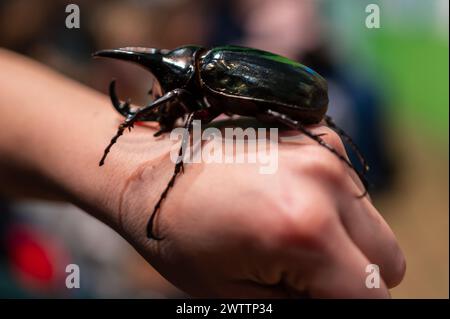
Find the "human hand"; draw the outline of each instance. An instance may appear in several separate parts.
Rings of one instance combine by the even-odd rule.
[[[159,242],[145,238],[145,228],[155,203],[171,176],[174,164],[169,159],[170,144],[167,137],[159,141],[167,149],[138,167],[129,179],[123,193],[121,208],[122,229],[126,236],[146,259],[171,282],[194,296],[213,297],[284,297],[308,294],[312,297],[345,297],[368,298],[389,297],[388,287],[396,286],[404,275],[405,261],[394,235],[367,197],[361,199],[356,196],[363,192],[358,179],[336,156],[303,135],[293,141],[280,143],[278,150],[278,169],[275,174],[260,175],[257,165],[248,163],[236,164],[185,164],[185,173],[179,175],[162,206],[155,223],[156,234],[165,238]],[[341,141],[335,133],[322,125],[311,129],[316,134],[326,134],[321,137],[341,153],[346,154]],[[379,265],[382,279],[380,288],[369,289],[366,285],[366,267],[370,264]],[[151,135],[144,128],[134,133]],[[222,143],[214,140],[209,143]]]

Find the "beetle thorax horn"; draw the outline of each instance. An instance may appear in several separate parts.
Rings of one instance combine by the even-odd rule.
[[[161,85],[163,90],[167,92],[177,88],[183,87],[189,80],[193,71],[194,64],[192,51],[181,48],[170,51],[170,50],[152,48],[132,47],[126,47],[117,49],[99,51],[93,54],[95,56],[105,57],[123,60],[135,63],[141,66],[151,72]]]

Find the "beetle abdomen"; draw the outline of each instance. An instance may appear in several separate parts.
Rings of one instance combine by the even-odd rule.
[[[216,94],[248,100],[261,105],[271,105],[275,108],[289,109],[287,113],[296,114],[297,118],[302,116],[301,112],[316,113],[319,121],[326,112],[328,103],[327,84],[324,78],[310,68],[281,56],[267,52],[248,48],[232,46],[216,47],[208,51],[201,57],[199,65],[200,76],[203,86]]]

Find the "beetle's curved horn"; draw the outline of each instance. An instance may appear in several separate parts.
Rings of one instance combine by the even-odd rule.
[[[152,73],[157,79],[165,91],[172,90],[173,88],[180,87],[185,82],[187,77],[190,73],[191,66],[188,62],[187,64],[179,63],[178,56],[173,57],[175,51],[160,49],[136,47],[127,47],[123,48],[97,51],[92,55],[95,57],[105,57],[127,61],[135,63],[143,67]]]
[[[103,50],[93,53],[93,57],[104,57],[122,60],[136,63],[158,76],[158,71],[161,67],[163,63],[162,61],[163,55],[159,49],[148,48],[134,47],[128,47],[124,48],[115,49],[107,50]]]

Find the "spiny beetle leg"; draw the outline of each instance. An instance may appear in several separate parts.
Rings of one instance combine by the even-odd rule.
[[[120,125],[116,134],[111,140],[109,144],[106,148],[102,157],[99,163],[99,167],[103,165],[107,156],[110,151],[111,147],[117,142],[118,138],[122,135],[124,130],[127,128],[131,129],[136,121],[146,117],[149,113],[153,112],[153,110],[161,105],[177,98],[181,95],[185,93],[185,90],[180,89],[176,89],[167,93],[158,99],[154,101],[148,105],[143,107],[136,112],[132,114],[128,114],[126,120]]]
[[[99,166],[103,166],[107,156],[110,151],[111,147],[116,143],[118,138],[123,134],[124,130],[128,127],[130,128],[127,123],[127,121],[126,121],[121,124],[120,125],[115,135],[111,140],[107,147],[105,149],[102,157],[99,163]]]
[[[359,148],[353,141],[351,137],[342,129],[335,124],[333,120],[330,116],[325,116],[325,121],[327,125],[348,142],[351,147],[356,154],[363,168],[363,173],[367,173],[368,172],[370,168],[365,158]]]
[[[177,162],[175,166],[173,174],[170,180],[155,206],[147,224],[147,237],[150,239],[161,240],[162,238],[154,235],[153,230],[154,221],[163,201],[167,196],[168,192],[173,186],[177,177],[180,172],[183,173],[184,171],[184,165],[183,161],[184,157],[184,153],[187,149],[190,137],[190,131],[192,130],[193,124],[194,119],[200,119],[206,123],[210,122],[216,117],[222,113],[218,110],[205,109],[201,109],[191,113],[189,113],[184,126],[185,130],[182,139],[181,145],[179,150]]]
[[[185,124],[185,130],[183,135],[181,144],[178,155],[177,162],[175,166],[173,174],[166,187],[160,196],[160,197],[154,208],[147,225],[147,237],[150,239],[160,240],[164,238],[158,237],[154,234],[153,229],[154,220],[157,213],[163,201],[167,196],[168,192],[173,186],[175,182],[176,178],[180,172],[184,172],[183,160],[184,154],[187,148],[187,144],[189,140],[190,136],[190,131],[192,127],[195,112],[189,114]]]
[[[368,184],[365,176],[355,169],[352,163],[348,160],[335,149],[330,145],[324,141],[321,137],[315,135],[304,127],[299,121],[292,119],[284,114],[279,113],[270,109],[265,112],[269,115],[274,119],[283,124],[294,129],[300,130],[303,133],[309,137],[314,140],[319,144],[327,149],[335,155],[357,174],[361,180],[364,186],[364,190],[363,194],[357,196],[358,198],[362,198],[367,195],[367,190]]]

